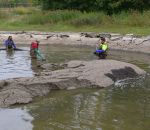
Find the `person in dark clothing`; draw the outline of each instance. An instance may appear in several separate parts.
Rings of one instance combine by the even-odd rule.
[[[12,36],[9,36],[8,38],[4,43],[6,47],[6,50],[11,49],[16,49],[16,46],[12,38]]]

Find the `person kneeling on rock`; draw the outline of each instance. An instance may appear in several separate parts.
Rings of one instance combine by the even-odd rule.
[[[105,59],[107,55],[108,45],[105,38],[103,37],[101,37],[101,42],[98,48],[99,49],[95,49],[97,50],[93,53],[96,55],[101,59]]]
[[[42,55],[39,49],[39,42],[37,39],[35,42],[34,40],[31,44],[30,49],[30,54],[32,58],[38,59],[45,60],[45,59]]]

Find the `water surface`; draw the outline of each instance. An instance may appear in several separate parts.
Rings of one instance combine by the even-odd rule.
[[[29,120],[27,129],[26,124],[22,123],[20,130],[26,129],[27,130],[93,130],[149,130],[150,126],[150,76],[149,74],[142,78],[137,79],[130,81],[126,84],[122,83],[116,83],[116,85],[110,87],[105,89],[81,89],[66,91],[55,91],[51,92],[48,96],[36,99],[33,103],[27,105],[19,106],[15,106],[15,108],[11,108],[10,115],[14,113],[14,118],[22,122],[22,120],[19,115],[12,111],[19,111],[25,108],[29,110],[25,112],[33,118]],[[31,59],[28,51],[24,52],[16,52],[12,55],[8,57],[6,52],[0,52],[1,65],[0,72],[0,79],[7,78],[12,75],[12,77],[22,76],[33,76],[34,72],[40,71],[37,64],[41,64],[44,62],[33,60]],[[49,46],[45,45],[40,47],[47,60],[46,62],[56,63],[65,62],[72,60],[90,60],[97,59],[97,57],[93,55],[94,48],[82,46],[73,46],[53,45]],[[120,51],[109,51],[108,59],[113,59],[127,62],[132,63],[142,68],[148,72],[150,72],[150,55],[146,54]],[[4,114],[7,109],[1,109],[0,114],[0,121],[5,117],[8,119],[3,120],[4,124],[0,124],[0,130],[13,130],[6,124],[9,122],[9,118],[8,114]],[[15,130],[18,130],[19,123],[17,126],[14,122]],[[23,49],[29,49],[27,46]]]
[[[10,51],[0,50],[0,79],[4,79],[18,77],[28,77],[26,76],[30,77],[33,76],[33,72],[31,68],[31,62],[28,49],[27,47],[23,47],[21,48],[28,51]]]
[[[32,122],[33,118],[27,111],[28,110],[23,109],[25,110],[18,108],[14,108],[16,109],[0,109],[0,130],[32,130],[33,128],[33,126],[31,122]]]

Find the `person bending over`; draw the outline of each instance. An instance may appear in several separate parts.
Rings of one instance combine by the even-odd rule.
[[[99,49],[95,49],[97,50],[93,53],[96,55],[101,59],[105,59],[107,55],[108,45],[105,38],[103,37],[101,37],[101,42],[98,48]]]
[[[31,44],[30,49],[30,54],[32,58],[38,59],[45,60],[41,53],[39,49],[39,42],[37,39],[35,42],[34,40]]]

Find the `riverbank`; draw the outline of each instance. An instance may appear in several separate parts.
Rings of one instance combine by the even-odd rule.
[[[97,33],[89,32],[85,33],[81,32],[76,33],[74,32],[48,32],[30,31],[26,31],[28,32],[22,31],[10,31],[12,32],[5,31],[1,31],[0,34],[0,42],[3,43],[8,37],[10,35],[12,36],[16,44],[30,44],[34,40],[39,40],[40,42],[40,44],[47,44],[45,45],[51,44],[55,44],[74,45],[86,45],[96,47],[96,46],[100,41],[99,42],[100,37],[105,37],[109,45],[109,48],[112,49],[122,50],[129,51],[145,53],[150,53],[150,35],[148,36],[139,36],[132,34],[128,34],[124,35],[115,33]]]

